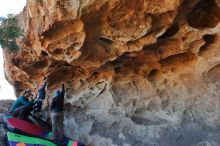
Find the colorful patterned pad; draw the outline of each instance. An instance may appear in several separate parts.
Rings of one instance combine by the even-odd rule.
[[[45,132],[40,126],[32,124],[32,123],[22,120],[12,117],[5,117],[4,120],[7,124],[10,127],[16,130],[20,131],[29,135],[39,137],[43,139],[50,140],[51,140],[52,134],[51,132]],[[71,140],[70,139],[66,141],[67,145],[68,146],[77,146],[79,142]],[[35,146],[42,146],[40,145],[34,145]],[[11,146],[15,146],[17,145],[13,145]],[[34,146],[32,145],[30,145],[30,146]]]
[[[19,134],[15,134],[11,132],[7,132],[7,135],[9,143],[10,146],[57,146],[57,145],[49,141],[38,138],[28,136],[24,136]]]
[[[13,129],[26,133],[29,135],[41,137],[45,137],[48,133],[43,130],[40,126],[32,124],[32,123],[22,120],[12,117],[10,118],[6,118],[4,119],[8,126]]]

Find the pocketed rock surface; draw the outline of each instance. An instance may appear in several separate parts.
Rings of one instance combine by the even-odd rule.
[[[216,0],[28,0],[23,12],[17,16],[20,25],[24,30],[24,36],[17,40],[21,50],[15,54],[4,51],[5,61],[5,72],[8,80],[14,87],[18,95],[24,88],[30,88],[36,91],[37,86],[41,83],[44,77],[48,75],[48,90],[45,105],[47,105],[54,89],[58,88],[63,80],[66,85],[65,108],[65,134],[74,139],[78,139],[82,142],[96,146],[220,146],[220,140],[220,62],[220,2]]]

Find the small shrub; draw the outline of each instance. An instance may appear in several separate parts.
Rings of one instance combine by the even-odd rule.
[[[9,16],[11,17],[6,18],[0,17],[0,46],[1,44],[2,48],[6,48],[10,50],[8,51],[15,51],[19,50],[19,46],[16,43],[16,39],[20,37],[23,33],[23,32],[19,26],[18,27],[17,19],[11,15]]]

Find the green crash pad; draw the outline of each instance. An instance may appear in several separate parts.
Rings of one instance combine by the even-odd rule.
[[[15,146],[20,143],[22,143],[28,146],[36,146],[34,145],[41,146],[58,146],[52,142],[38,138],[34,137],[26,136],[18,134],[13,133],[11,132],[7,132],[7,135],[10,146]]]

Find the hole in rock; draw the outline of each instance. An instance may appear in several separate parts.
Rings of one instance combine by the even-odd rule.
[[[49,66],[47,67],[50,68],[55,68],[59,66],[62,66],[68,62],[64,61],[52,60]]]
[[[158,38],[158,39],[162,39],[170,37],[175,35],[179,30],[179,26],[175,24],[176,25],[174,25],[167,29],[165,33]]]
[[[67,67],[71,67],[72,65],[68,63],[65,63],[64,66]]]
[[[158,71],[157,69],[152,69],[154,70],[151,70],[148,76],[151,77],[156,75]]]
[[[64,52],[64,50],[60,48],[58,48],[54,50],[53,53],[53,54],[58,55],[65,53]]]
[[[94,71],[96,72],[93,72],[93,76],[98,75],[98,71]]]
[[[206,43],[210,43],[209,44],[214,42],[215,36],[213,35],[205,35],[204,34],[203,39]]]
[[[109,39],[101,37],[100,39],[99,37],[99,40],[108,44],[109,44],[113,43],[113,41]]]
[[[68,56],[72,55],[70,54],[72,53],[68,50],[66,54]]]
[[[115,67],[115,69],[114,67],[115,73],[119,73],[121,68],[119,67]]]
[[[45,51],[41,51],[41,55],[44,56],[48,56],[48,53]]]
[[[44,60],[40,60],[33,63],[32,66],[32,67],[37,68],[44,68],[48,66],[48,62],[45,58]]]
[[[214,43],[215,35],[204,35],[203,38],[203,40],[207,43],[200,48],[199,53],[201,53],[207,50],[208,45]]]
[[[220,9],[217,5],[215,0],[199,0],[201,1],[197,4],[196,5],[188,15],[188,17],[187,21],[190,26],[198,29],[205,28],[214,28],[219,23]]]

